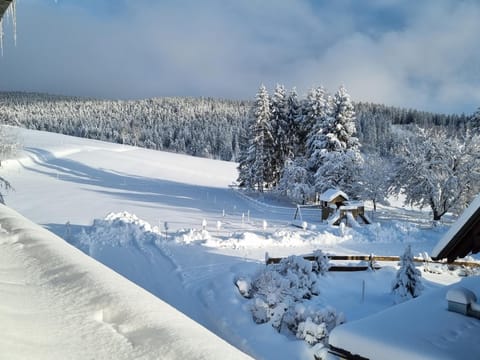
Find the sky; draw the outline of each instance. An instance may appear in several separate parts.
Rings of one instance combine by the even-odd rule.
[[[445,113],[473,113],[480,105],[480,48],[477,43],[480,30],[480,1],[468,0],[221,0],[17,0],[17,45],[13,44],[12,23],[4,18],[4,53],[0,60],[0,91],[27,91],[115,99],[131,99],[164,96],[206,96],[240,99],[253,99],[260,85],[265,84],[272,92],[277,82],[289,88],[296,87],[299,94],[303,97],[311,87],[323,86],[332,93],[341,85],[345,86],[355,101],[365,101]]]

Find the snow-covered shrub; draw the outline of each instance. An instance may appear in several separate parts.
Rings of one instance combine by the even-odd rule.
[[[423,285],[421,281],[421,272],[415,268],[411,246],[409,244],[404,253],[400,258],[400,267],[396,275],[396,277],[392,285],[392,292],[395,297],[395,301],[399,303],[415,297],[419,296],[423,289]]]
[[[326,332],[320,339],[325,338],[332,329],[345,321],[342,313],[337,314],[336,310],[331,307],[319,307],[315,304],[309,304],[305,302],[300,302],[294,304],[288,308],[283,317],[283,324],[299,338],[304,338],[299,335],[306,331],[310,331],[311,327],[306,325],[305,323],[311,323],[317,325],[324,324],[324,328]],[[316,333],[320,336],[320,332]]]
[[[328,271],[330,267],[329,259],[327,255],[325,254],[320,250],[316,250],[314,253],[315,261],[312,266],[313,266],[313,270],[317,273],[321,275],[325,275]]]
[[[335,326],[344,321],[343,315],[338,313],[333,309],[320,304],[316,299],[320,292],[320,278],[328,269],[328,258],[321,252],[316,252],[317,260],[312,262],[306,260],[301,257],[293,256],[283,259],[277,264],[269,264],[250,281],[243,277],[237,277],[236,284],[243,296],[252,298],[250,305],[253,319],[257,324],[269,323],[278,331],[284,333],[290,333],[312,345],[322,342],[326,342],[329,333]]]
[[[235,280],[235,284],[237,287],[241,295],[246,298],[251,298],[251,289],[252,291],[251,279],[247,277],[242,276],[238,276]]]
[[[328,335],[328,331],[324,322],[319,324],[315,323],[309,318],[307,318],[306,321],[301,322],[298,326],[296,337],[305,340],[309,345],[314,345],[319,342],[323,339]]]

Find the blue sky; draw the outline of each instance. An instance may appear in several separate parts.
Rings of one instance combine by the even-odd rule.
[[[13,46],[11,27],[6,24],[4,56],[0,58],[0,90],[33,91],[106,98],[139,98],[159,96],[207,96],[248,99],[254,96],[259,85],[264,82],[271,90],[278,82],[290,87],[296,86],[299,93],[304,95],[310,87],[322,85],[333,92],[341,85],[346,86],[354,100],[368,101],[441,112],[472,112],[480,106],[480,49],[477,36],[480,32],[480,2],[473,0],[337,0],[333,1],[289,0],[20,0],[17,6],[17,47]]]

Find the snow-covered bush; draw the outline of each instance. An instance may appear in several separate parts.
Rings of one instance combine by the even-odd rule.
[[[306,260],[301,257],[293,256],[283,259],[277,264],[269,264],[251,280],[245,277],[238,277],[235,282],[240,292],[244,297],[252,298],[250,305],[253,319],[257,324],[269,323],[278,331],[284,333],[290,333],[312,345],[322,342],[326,342],[329,333],[335,326],[344,321],[343,315],[338,313],[332,308],[320,304],[317,297],[320,293],[320,279],[328,270],[328,258],[320,251],[315,253],[317,260],[312,262]]]
[[[421,272],[415,268],[413,256],[410,245],[408,245],[404,254],[400,258],[400,267],[396,275],[396,277],[392,285],[392,292],[395,297],[395,302],[399,303],[418,296],[420,295],[423,289],[423,285],[421,281]]]
[[[317,273],[321,275],[325,275],[328,271],[330,267],[329,259],[327,255],[325,254],[320,250],[316,250],[314,253],[315,261],[312,266],[313,266],[313,270]]]
[[[235,284],[237,287],[239,291],[242,296],[247,298],[251,298],[251,294],[252,290],[251,280],[249,277],[239,276],[235,278]]]

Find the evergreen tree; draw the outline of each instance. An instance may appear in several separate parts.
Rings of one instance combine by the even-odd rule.
[[[323,128],[315,133],[320,135],[312,138],[314,139],[309,142],[316,143],[315,150],[311,155],[310,159],[311,163],[319,164],[315,174],[315,186],[318,192],[322,192],[332,187],[339,188],[351,194],[355,192],[360,177],[360,173],[363,162],[359,149],[360,145],[358,140],[355,136],[356,130],[354,109],[350,97],[343,86],[341,87],[330,101],[330,115],[322,122]]]
[[[271,159],[270,163],[273,173],[273,186],[277,185],[286,160],[289,154],[289,140],[288,136],[290,132],[288,120],[288,107],[286,91],[284,85],[277,85],[271,101],[271,123],[272,133],[274,140],[273,156]]]
[[[400,267],[392,284],[392,293],[394,294],[396,303],[405,301],[412,298],[418,297],[423,289],[423,285],[421,281],[421,274],[419,270],[415,268],[414,261],[410,245],[408,245],[404,254],[400,258]]]
[[[304,155],[304,152],[302,152],[299,142],[299,130],[301,118],[301,106],[295,87],[289,93],[287,99],[287,129],[285,151],[286,149],[287,158],[292,159],[297,156]]]
[[[273,151],[274,139],[272,135],[270,98],[265,86],[261,85],[257,94],[254,107],[254,120],[252,124],[250,144],[248,152],[249,163],[251,163],[251,167],[249,172],[251,177],[251,181],[255,186],[258,191],[263,192],[264,186],[272,183],[274,178],[274,172],[270,165],[270,162],[273,156]]]
[[[323,154],[327,147],[328,138],[327,137],[327,130],[330,126],[331,118],[331,100],[328,96],[323,88],[319,87],[311,90],[308,94],[305,106],[305,114],[303,124],[304,128],[308,129],[306,143],[306,157],[308,160],[308,165],[310,172],[315,173],[322,164]]]
[[[480,106],[475,113],[472,116],[470,120],[470,128],[473,133],[477,135],[480,135]]]

